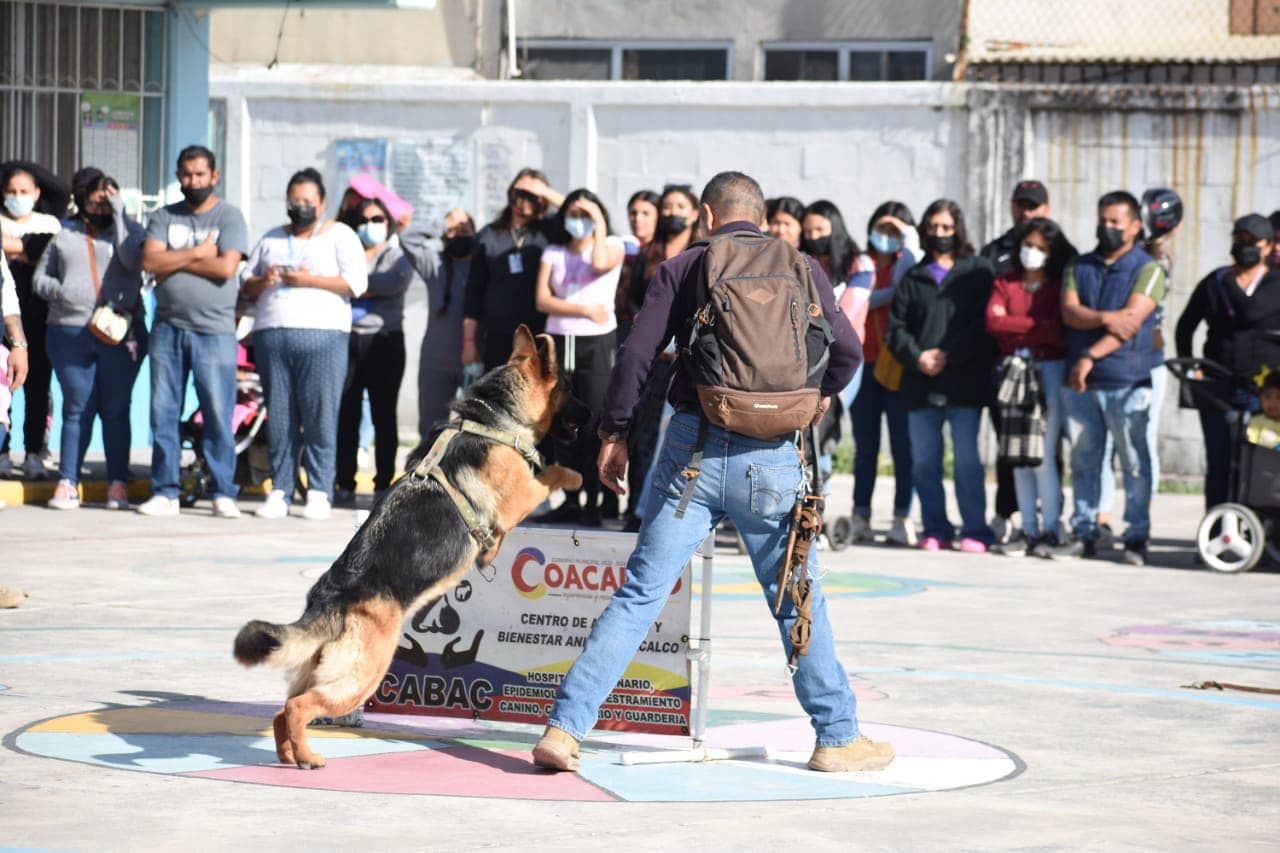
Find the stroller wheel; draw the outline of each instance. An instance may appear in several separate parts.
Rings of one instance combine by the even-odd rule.
[[[835,518],[827,532],[827,537],[833,551],[843,550],[849,546],[853,537],[853,529],[851,519],[845,515]]]
[[[1196,536],[1197,550],[1204,563],[1213,570],[1226,573],[1244,572],[1254,568],[1261,559],[1267,544],[1263,525],[1257,514],[1248,507],[1237,503],[1225,503],[1214,506],[1206,513],[1199,526]]]

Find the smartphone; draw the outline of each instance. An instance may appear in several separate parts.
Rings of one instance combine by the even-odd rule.
[[[290,264],[279,264],[275,266],[277,270],[282,273],[287,272],[297,272],[296,268]]]

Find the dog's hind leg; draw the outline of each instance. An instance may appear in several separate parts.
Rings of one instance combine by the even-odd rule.
[[[295,764],[292,746],[289,739],[286,718],[286,713],[283,709],[273,717],[273,729],[277,755],[280,762],[286,764]]]
[[[333,716],[328,702],[318,689],[312,689],[288,700],[282,713],[288,741],[286,752],[291,753],[297,766],[302,769],[318,769],[324,767],[326,762],[323,756],[310,750],[306,737],[306,726],[313,719],[319,716]]]

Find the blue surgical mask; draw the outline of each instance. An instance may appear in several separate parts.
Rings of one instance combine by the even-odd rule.
[[[386,241],[388,234],[388,227],[386,222],[363,222],[357,228],[357,235],[366,248],[381,244]]]
[[[35,196],[11,194],[4,197],[4,205],[7,211],[16,219],[20,219],[28,215],[33,211],[36,201]]]
[[[900,238],[891,236],[878,231],[872,231],[869,237],[869,241],[873,249],[880,254],[896,254],[902,249],[902,242]]]
[[[565,225],[565,229],[569,235],[575,239],[583,239],[589,236],[593,233],[595,226],[594,222],[591,218],[577,217],[566,217],[564,221]]]

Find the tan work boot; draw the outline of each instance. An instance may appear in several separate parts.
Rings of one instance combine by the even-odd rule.
[[[892,745],[886,742],[873,742],[864,735],[860,735],[853,743],[837,747],[816,747],[807,765],[810,770],[828,772],[871,771],[883,769],[893,761],[895,755]]]
[[[578,741],[564,731],[553,726],[547,726],[543,735],[533,750],[533,761],[535,765],[555,770],[568,771],[576,771],[580,768]]]
[[[25,592],[18,590],[0,587],[0,608],[5,609],[9,609],[16,608],[23,604],[27,596]]]

